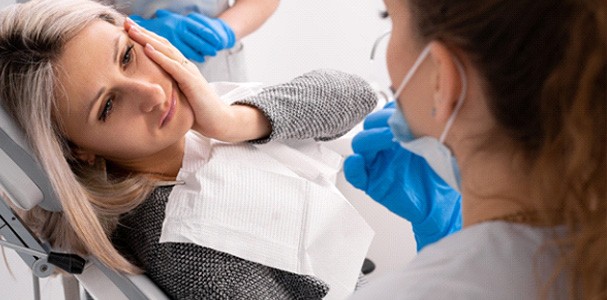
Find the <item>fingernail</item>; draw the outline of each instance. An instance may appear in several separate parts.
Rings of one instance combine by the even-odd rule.
[[[126,17],[127,22],[132,25],[136,27],[139,25],[133,20],[129,17]]]
[[[150,43],[146,43],[145,47],[149,50],[154,51],[155,51],[155,49]]]

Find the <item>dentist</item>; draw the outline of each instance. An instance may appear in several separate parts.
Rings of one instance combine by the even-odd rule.
[[[351,299],[525,299],[548,298],[598,299],[607,296],[607,189],[606,140],[607,134],[607,2],[600,0],[524,0],[520,1],[486,0],[461,1],[445,0],[384,0],[393,27],[387,54],[388,71],[395,89],[395,103],[367,118],[364,131],[353,139],[354,154],[346,160],[344,167],[347,179],[389,209],[412,222],[420,252],[406,268],[372,281],[355,292]],[[460,215],[463,229],[449,236],[439,239],[456,230]]]

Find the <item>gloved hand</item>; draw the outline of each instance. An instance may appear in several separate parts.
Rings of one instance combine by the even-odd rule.
[[[356,135],[351,143],[354,153],[344,161],[344,171],[346,179],[355,187],[364,191],[372,198],[396,214],[411,222],[419,251],[425,246],[461,229],[461,195],[447,184],[436,174],[422,157],[416,155],[401,147],[394,139],[387,122],[396,108],[393,101],[382,109],[369,115],[364,122],[364,130]]]
[[[236,41],[235,35],[231,27],[225,22],[219,18],[211,18],[201,14],[195,13],[189,13],[188,18],[195,21],[209,29],[214,32],[216,36],[219,40],[221,44],[217,49],[218,50],[228,49],[233,47]]]
[[[189,17],[184,16],[164,10],[157,10],[155,18],[145,19],[137,15],[128,16],[134,21],[143,27],[165,38],[181,51],[183,55],[189,59],[199,62],[204,62],[204,56],[215,56],[219,48],[223,49],[224,43],[213,30]]]

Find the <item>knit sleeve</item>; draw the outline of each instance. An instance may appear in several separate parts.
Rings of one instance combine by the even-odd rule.
[[[364,118],[376,105],[377,97],[370,84],[358,76],[334,70],[316,70],[298,77],[287,83],[268,87],[257,95],[234,103],[253,106],[261,110],[270,121],[273,130],[269,137],[250,142],[263,143],[273,140],[314,138],[316,140],[330,140],[339,137],[347,132]]]

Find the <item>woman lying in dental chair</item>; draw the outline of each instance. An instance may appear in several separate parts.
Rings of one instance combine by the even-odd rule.
[[[325,296],[330,287],[318,278],[286,272],[192,243],[158,243],[168,198],[182,166],[187,135],[193,131],[206,138],[232,143],[245,142],[263,143],[276,140],[303,139],[330,140],[343,135],[375,107],[376,97],[369,85],[359,78],[334,71],[316,71],[297,78],[287,84],[266,88],[258,94],[229,105],[223,103],[192,64],[167,42],[135,25],[111,8],[86,0],[40,0],[12,6],[2,11],[0,30],[0,97],[5,108],[21,126],[49,177],[63,207],[63,212],[55,213],[36,208],[24,213],[24,220],[42,237],[58,248],[80,254],[93,255],[111,268],[128,273],[146,272],[170,297],[178,299],[200,298],[209,299],[317,299]]]

